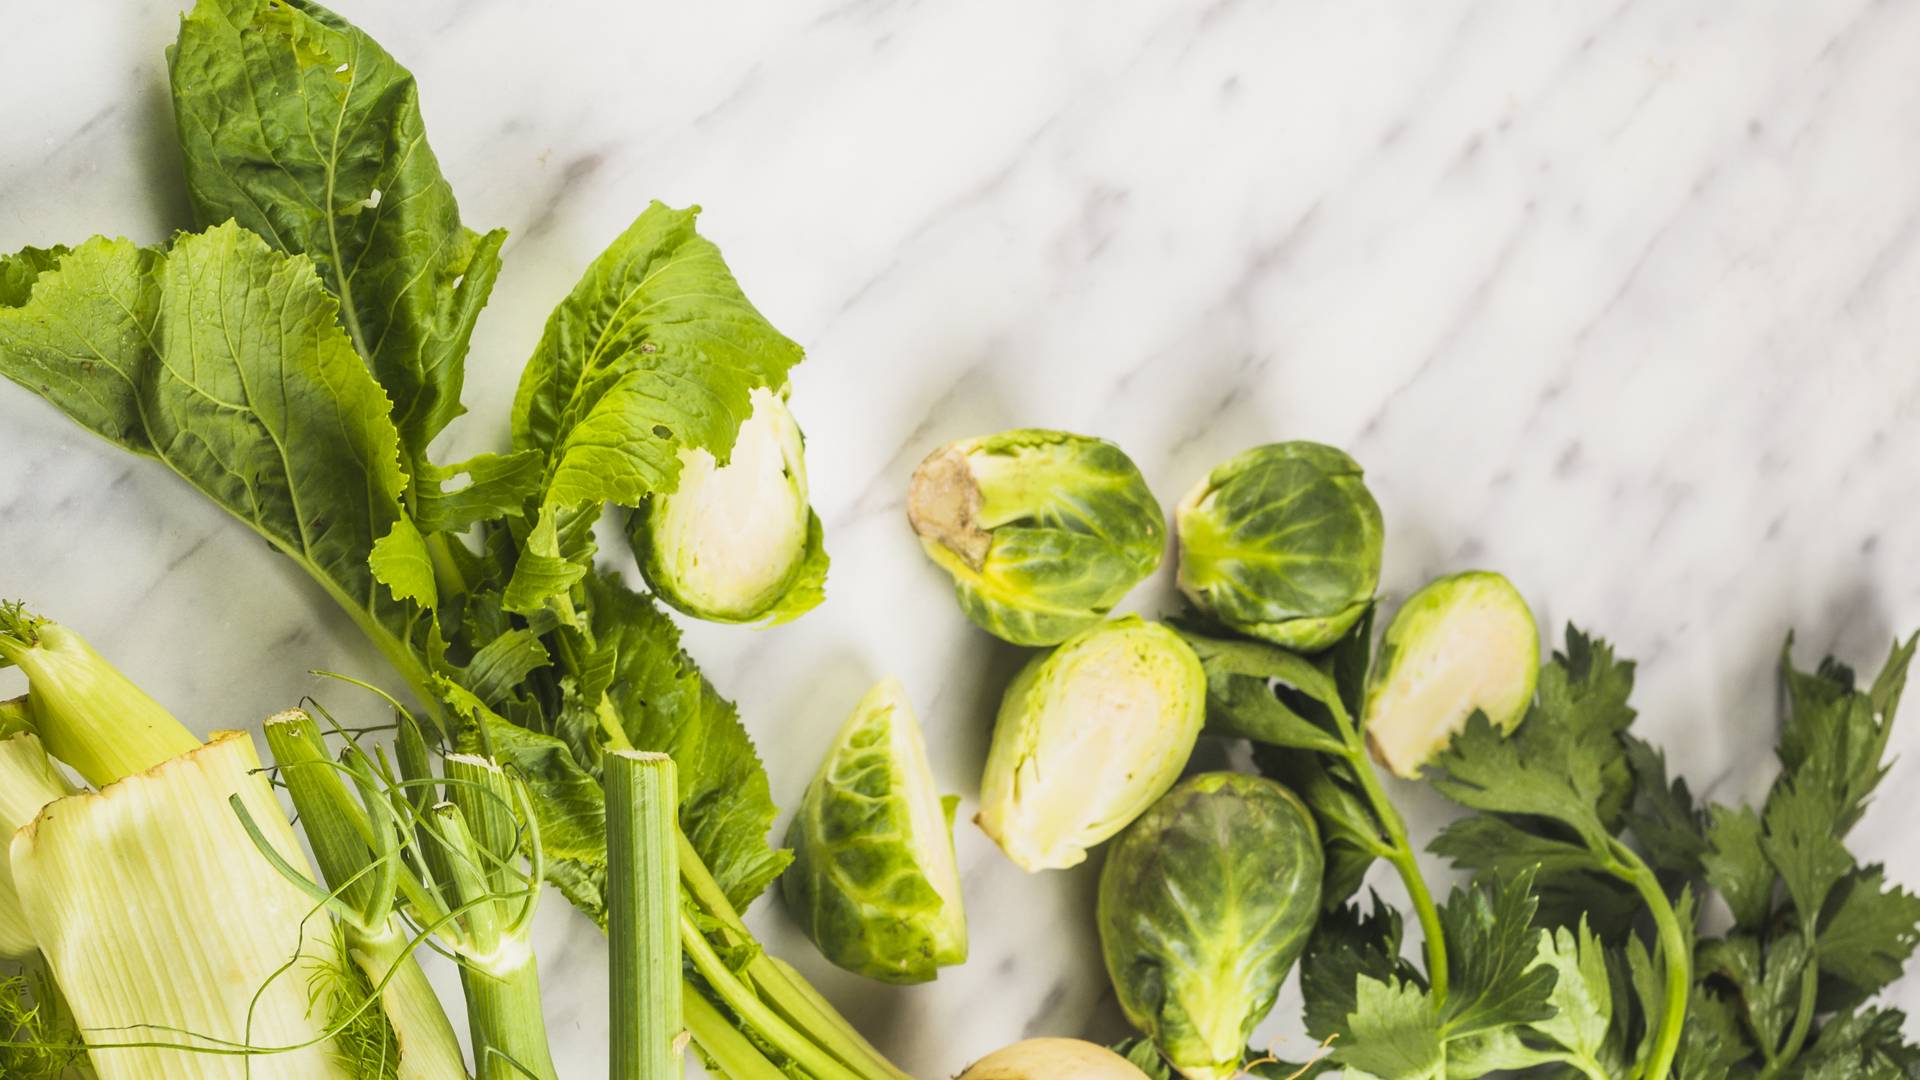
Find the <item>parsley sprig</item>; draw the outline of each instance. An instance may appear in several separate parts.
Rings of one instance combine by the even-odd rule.
[[[1809,673],[1781,661],[1788,709],[1779,737],[1780,775],[1760,808],[1700,804],[1657,749],[1631,734],[1634,667],[1602,641],[1569,627],[1565,646],[1543,670],[1527,720],[1507,735],[1476,715],[1433,764],[1432,786],[1473,813],[1447,826],[1431,847],[1473,877],[1436,905],[1404,829],[1367,756],[1360,701],[1370,659],[1366,621],[1330,653],[1307,659],[1264,644],[1189,633],[1209,675],[1209,731],[1254,740],[1260,768],[1293,787],[1315,811],[1327,847],[1326,910],[1301,963],[1306,1029],[1333,1042],[1323,1066],[1390,1078],[1468,1077],[1541,1067],[1586,1080],[1701,1080],[1920,1076],[1920,1049],[1903,1041],[1899,1011],[1869,1004],[1920,944],[1920,898],[1890,883],[1884,867],[1858,864],[1843,843],[1886,771],[1885,751],[1916,640],[1898,646],[1869,688],[1856,689],[1852,671],[1830,659]],[[1424,966],[1402,957],[1404,915],[1375,895],[1354,899],[1373,860],[1386,860],[1403,879],[1425,940]],[[1718,937],[1699,938],[1700,909],[1715,895],[1733,913],[1733,928]]]

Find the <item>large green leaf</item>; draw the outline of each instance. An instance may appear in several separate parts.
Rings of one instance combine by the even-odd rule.
[[[182,22],[178,42],[169,52],[173,94],[190,193],[203,225],[234,219],[281,250],[311,256],[325,286],[339,298],[341,323],[388,393],[408,462],[424,460],[427,443],[459,413],[464,360],[475,321],[495,282],[504,230],[480,235],[462,225],[452,191],[426,142],[414,78],[366,34],[317,4],[301,0],[202,0]]]
[[[783,386],[802,349],[773,328],[744,296],[715,246],[694,231],[698,209],[672,210],[656,201],[592,263],[572,292],[551,314],[544,335],[523,374],[514,406],[513,433],[515,449],[539,448],[549,455],[546,501],[562,507],[613,502],[633,507],[650,494],[676,488],[681,448],[702,447],[724,462],[740,425],[750,414],[752,389]]]
[[[202,234],[182,234],[169,250],[143,249],[123,240],[93,239],[60,256],[32,253],[0,261],[0,278],[20,283],[0,304],[0,372],[55,404],[80,424],[134,451],[157,458],[300,564],[340,602],[417,686],[422,673],[405,643],[416,610],[375,578],[368,556],[383,538],[399,563],[411,535],[399,503],[407,483],[385,397],[338,326],[335,304],[306,258],[277,254],[255,235],[229,223]]]

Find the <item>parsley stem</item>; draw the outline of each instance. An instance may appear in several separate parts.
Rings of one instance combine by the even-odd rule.
[[[1809,955],[1801,974],[1799,999],[1794,1024],[1785,1043],[1776,1054],[1769,1054],[1765,1065],[1758,1074],[1755,1080],[1769,1080],[1797,1058],[1810,1031],[1811,1022],[1817,1005],[1819,967],[1812,934],[1808,934]]]
[[[1634,887],[1653,914],[1665,963],[1665,989],[1662,1012],[1643,1080],[1665,1080],[1672,1068],[1685,1022],[1692,982],[1691,956],[1687,936],[1665,892],[1652,870],[1624,843],[1610,837],[1605,854],[1609,871]]]
[[[1397,871],[1407,891],[1421,928],[1426,952],[1430,994],[1436,1007],[1445,1003],[1448,990],[1448,958],[1443,927],[1436,906],[1409,841],[1405,822],[1384,791],[1362,738],[1353,719],[1336,698],[1330,710],[1345,748],[1344,756],[1361,785],[1372,812],[1386,834],[1387,850],[1379,852]]]
[[[1405,822],[1386,795],[1371,762],[1357,744],[1357,738],[1350,738],[1348,759],[1362,786],[1371,808],[1386,833],[1391,849],[1384,856],[1399,874],[1412,902],[1424,939],[1431,996],[1436,1006],[1444,1004],[1448,989],[1448,958],[1443,927],[1436,906],[1409,841]]]

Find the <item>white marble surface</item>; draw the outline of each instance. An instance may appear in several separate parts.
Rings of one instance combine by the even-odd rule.
[[[796,392],[836,571],[823,609],[778,631],[695,627],[691,646],[760,738],[778,798],[793,802],[842,714],[878,675],[901,675],[922,709],[942,783],[972,798],[996,695],[1018,658],[965,623],[904,526],[901,495],[911,465],[942,440],[1015,425],[1063,426],[1117,439],[1169,504],[1212,462],[1259,441],[1308,436],[1348,446],[1365,464],[1389,523],[1385,592],[1399,596],[1430,574],[1476,564],[1505,570],[1551,626],[1578,619],[1641,660],[1641,727],[1712,797],[1758,796],[1772,773],[1773,667],[1782,635],[1876,666],[1890,637],[1920,623],[1920,5],[1911,0],[1538,2],[909,3],[902,0],[805,0],[763,5],[340,0],[422,79],[430,135],[472,225],[510,227],[505,269],[478,334],[452,454],[501,445],[512,385],[547,312],[589,258],[653,197],[707,206],[704,222],[763,311],[811,350]],[[383,672],[347,622],[300,574],[162,470],[101,445],[13,386],[0,389],[0,589],[75,624],[178,711],[205,728],[247,723],[315,688],[307,667]],[[0,131],[0,249],[114,231],[152,242],[188,223],[163,75],[174,2],[18,2],[0,46],[8,87]],[[1026,877],[969,826],[960,832],[974,959],[924,988],[888,989],[831,971],[770,902],[753,921],[917,1076],[947,1076],[980,1052],[1028,1033],[1116,1033],[1090,930],[1091,870]],[[596,1076],[604,1043],[604,950],[597,934],[555,897],[540,926],[543,967],[565,1075]],[[1910,789],[1920,781],[1920,715],[1895,737],[1902,758],[1856,841],[1910,887],[1920,886]],[[1423,788],[1394,789],[1427,834],[1444,810]],[[1165,573],[1128,604],[1152,612],[1171,601]],[[1894,996],[1920,1007],[1919,977]]]

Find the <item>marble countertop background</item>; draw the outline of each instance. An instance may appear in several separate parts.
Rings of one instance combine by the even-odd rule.
[[[928,4],[896,0],[796,0],[781,4],[339,0],[421,79],[429,134],[472,226],[510,228],[505,267],[469,359],[468,404],[443,457],[502,446],[512,386],[548,311],[591,257],[651,199],[693,203],[757,305],[810,350],[794,394],[835,567],[825,607],[780,630],[693,626],[690,646],[757,735],[780,802],[795,801],[834,728],[870,681],[898,674],[921,708],[941,784],[973,801],[994,701],[1020,657],[967,624],[904,525],[902,495],[911,466],[941,441],[1011,426],[1053,425],[1107,436],[1129,450],[1168,506],[1211,464],[1263,440],[1309,437],[1347,446],[1363,463],[1389,523],[1384,591],[1391,601],[1435,573],[1482,565],[1510,574],[1551,628],[1576,619],[1640,661],[1639,722],[1701,793],[1724,801],[1761,795],[1772,774],[1776,657],[1790,627],[1807,662],[1828,650],[1869,669],[1920,616],[1920,3],[1697,0]],[[0,589],[75,625],[186,719],[203,729],[251,723],[316,688],[307,668],[385,671],[317,587],[157,466],[117,453],[7,385],[0,400]],[[189,224],[163,71],[176,2],[11,3],[0,65],[9,75],[0,140],[0,249],[114,232],[153,242]],[[959,831],[973,959],[923,988],[883,988],[828,968],[771,901],[752,920],[915,1075],[937,1078],[1024,1034],[1118,1034],[1090,923],[1093,868],[1029,877],[969,825]],[[540,923],[542,968],[564,1075],[597,1075],[604,1050],[604,945],[555,895]],[[1920,783],[1920,715],[1897,730],[1899,762],[1855,842],[1909,888],[1920,887],[1910,784]],[[1446,812],[1427,789],[1398,783],[1393,792],[1427,836]],[[1151,613],[1172,603],[1165,571],[1127,605]],[[1269,1027],[1296,1032],[1291,990]],[[1920,1008],[1920,975],[1892,995]]]

